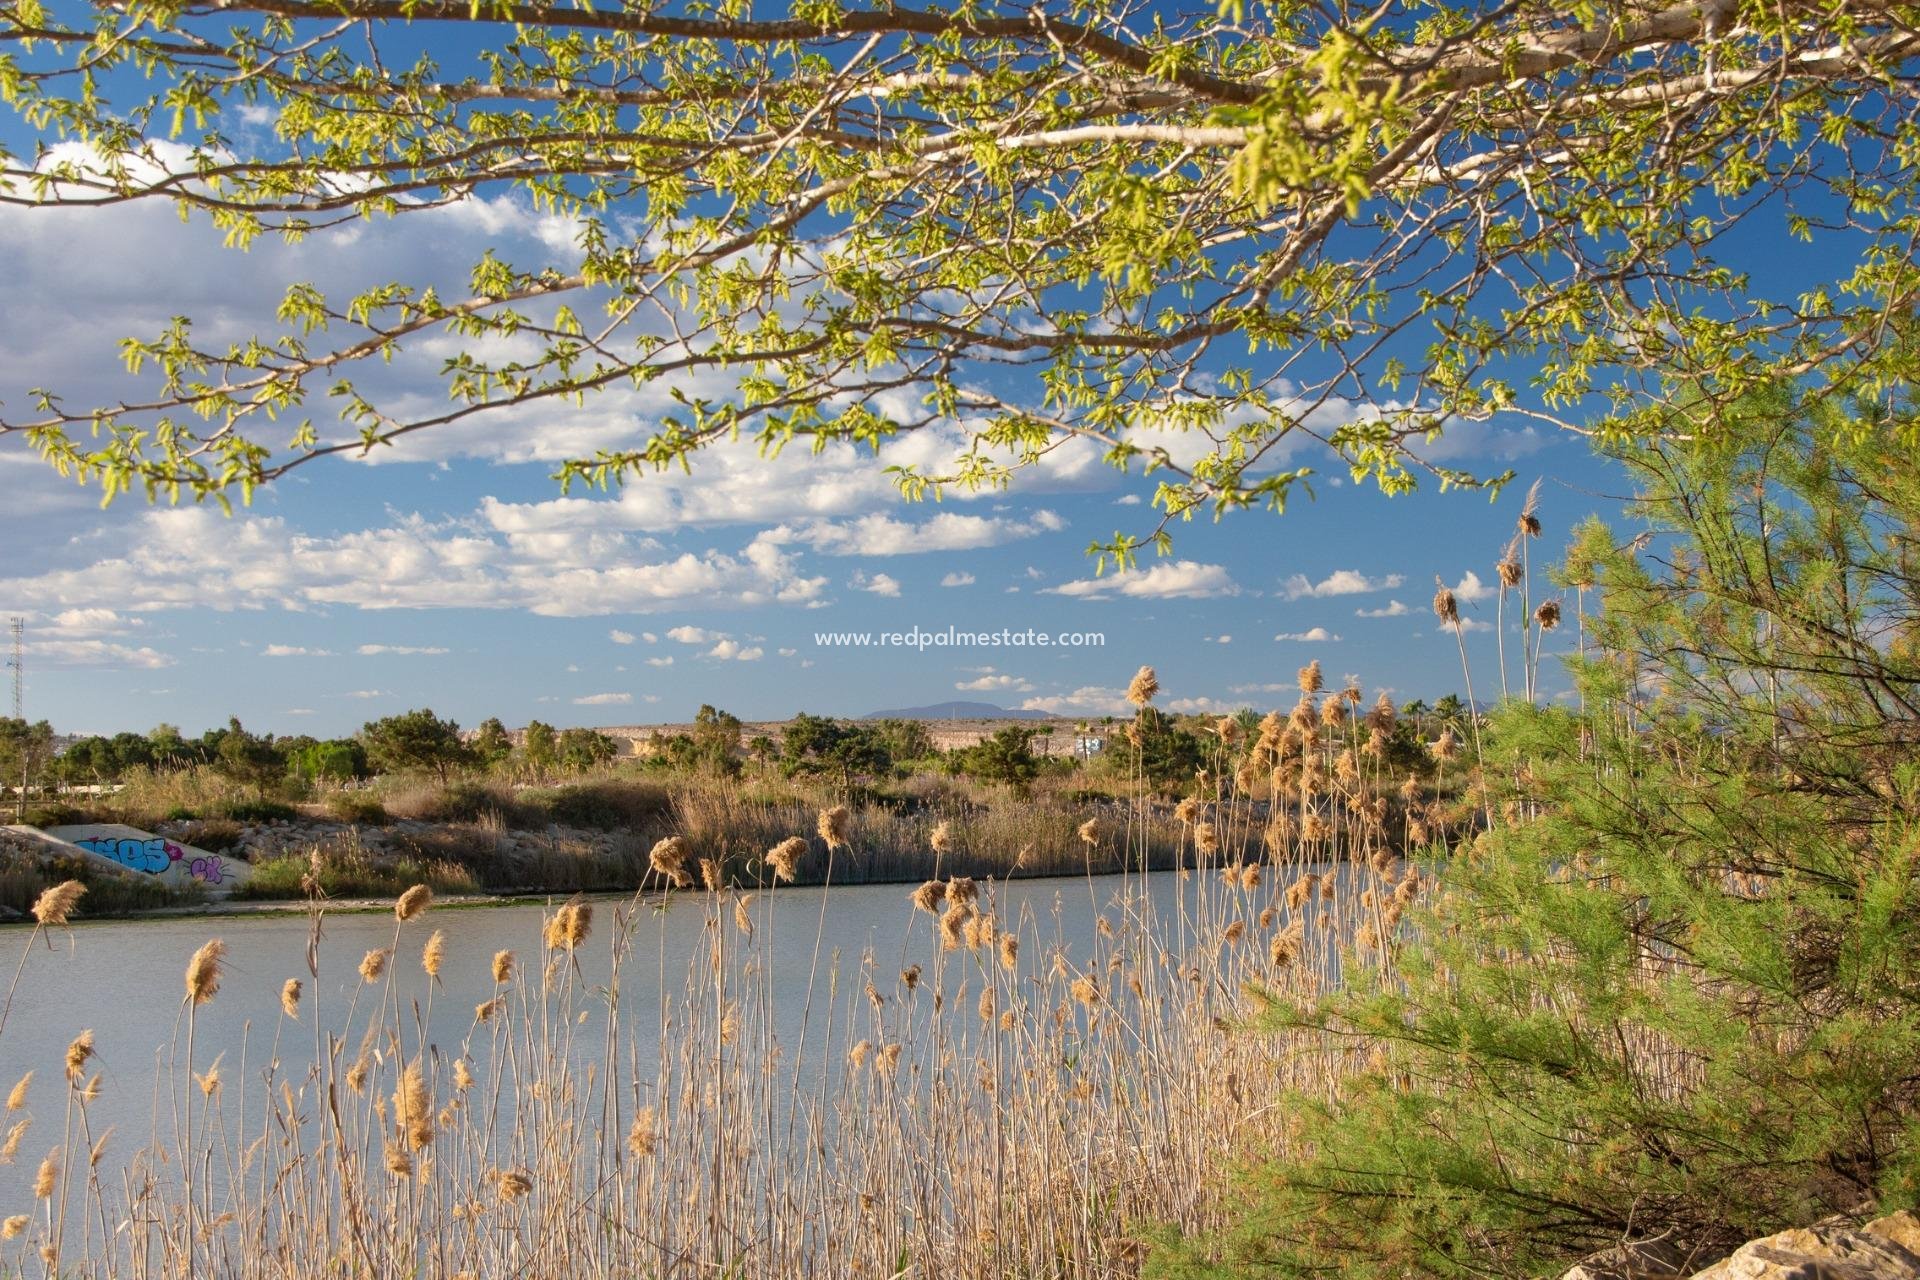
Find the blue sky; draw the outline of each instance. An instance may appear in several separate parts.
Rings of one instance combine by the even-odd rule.
[[[1152,529],[1152,480],[1113,472],[1090,447],[1061,449],[1007,492],[906,504],[881,469],[888,462],[940,463],[959,450],[959,429],[934,428],[899,439],[880,460],[847,449],[761,460],[748,445],[715,451],[686,476],[646,477],[613,494],[560,494],[551,474],[562,460],[635,439],[672,406],[667,385],[604,395],[580,409],[540,408],[410,437],[370,461],[327,460],[293,474],[229,519],[212,507],[150,508],[135,496],[101,511],[97,493],[58,479],[15,438],[0,444],[0,612],[28,619],[28,713],[70,733],[138,729],[169,720],[192,732],[236,714],[255,729],[337,735],[379,716],[423,704],[469,725],[486,716],[592,726],[684,720],[704,701],[752,718],[839,714],[964,698],[1090,717],[1120,710],[1119,691],[1140,663],[1156,665],[1173,709],[1212,710],[1290,702],[1295,669],[1310,660],[1402,699],[1460,690],[1457,649],[1428,612],[1436,576],[1461,587],[1480,697],[1495,693],[1493,569],[1530,483],[1543,478],[1544,558],[1553,558],[1578,518],[1617,512],[1620,480],[1580,443],[1515,422],[1459,427],[1433,456],[1483,474],[1514,467],[1519,477],[1496,503],[1472,492],[1388,498],[1343,484],[1338,461],[1301,449],[1288,464],[1322,466],[1313,502],[1177,527],[1173,554],[1126,576],[1095,578],[1089,542]],[[323,280],[331,290],[398,276],[454,281],[488,247],[523,256],[564,250],[573,231],[505,196],[239,255],[160,204],[87,211],[0,210],[0,274],[10,285],[0,324],[0,402],[17,411],[34,385],[89,404],[123,393],[116,343],[183,313],[200,319],[202,340],[266,327],[288,280]],[[850,651],[816,644],[818,632],[918,628],[1101,632],[1100,647]],[[382,375],[388,394],[433,402],[446,345],[426,342]]]

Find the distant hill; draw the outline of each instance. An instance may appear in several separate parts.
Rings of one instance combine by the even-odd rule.
[[[869,719],[972,720],[1023,719],[1042,720],[1050,718],[1047,712],[1027,709],[1006,709],[993,704],[965,701],[951,701],[927,706],[873,712],[862,718]]]

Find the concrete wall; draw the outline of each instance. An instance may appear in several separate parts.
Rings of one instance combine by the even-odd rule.
[[[173,884],[197,880],[214,896],[226,896],[250,872],[247,863],[236,857],[210,852],[122,824],[83,824],[48,828],[45,834],[138,874],[150,875]]]

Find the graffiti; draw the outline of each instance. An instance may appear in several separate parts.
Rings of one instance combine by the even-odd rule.
[[[217,854],[118,823],[49,828],[47,834],[98,857],[102,857],[133,873],[176,881],[192,880],[221,896],[247,878],[248,868],[244,859]]]
[[[78,846],[113,859],[129,869],[155,875],[164,873],[176,862],[184,857],[184,850],[172,841],[157,837],[148,839],[98,837],[74,841]]]

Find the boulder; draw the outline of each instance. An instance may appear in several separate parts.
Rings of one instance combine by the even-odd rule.
[[[1859,1227],[1837,1222],[1792,1229],[1747,1244],[1695,1276],[1694,1280],[1920,1280],[1920,1218],[1904,1210]]]
[[[1666,1238],[1623,1243],[1589,1256],[1564,1274],[1563,1280],[1673,1280],[1690,1275],[1704,1260]]]

